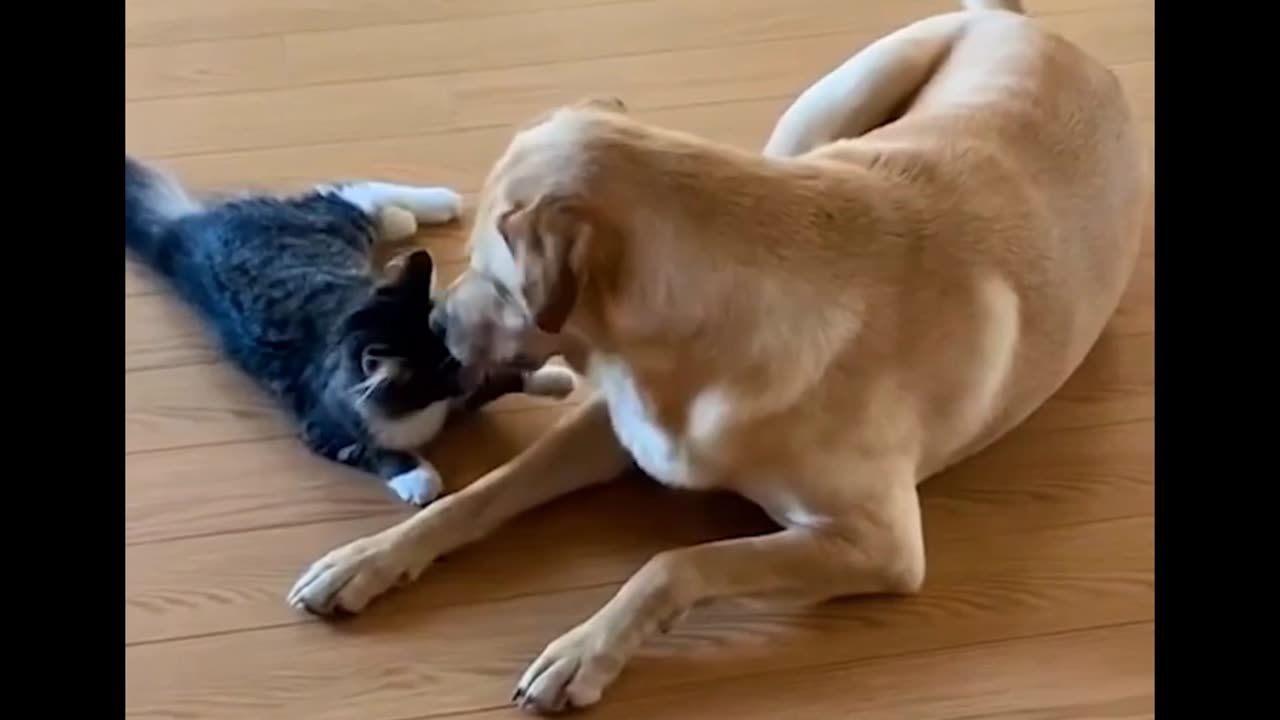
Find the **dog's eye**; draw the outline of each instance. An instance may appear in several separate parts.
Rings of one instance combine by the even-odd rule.
[[[496,223],[496,228],[498,233],[508,248],[510,252],[515,253],[516,249],[511,230],[510,224],[518,213],[520,213],[525,207],[517,204],[499,216]]]

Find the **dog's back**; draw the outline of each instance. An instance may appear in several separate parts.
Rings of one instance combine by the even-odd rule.
[[[872,313],[850,364],[883,363],[900,384],[916,389],[926,430],[921,474],[927,475],[976,451],[1026,418],[1067,379],[1095,343],[1118,304],[1138,257],[1147,186],[1141,138],[1120,84],[1105,66],[1020,14],[979,9],[956,15],[953,39],[926,82],[912,93],[901,115],[861,136],[817,148],[807,157],[855,164],[881,180],[888,221],[883,230],[915,239],[883,259],[883,271],[901,284],[900,301]],[[875,352],[875,338],[887,338],[883,352]],[[1004,3],[971,1],[967,6],[998,6]]]

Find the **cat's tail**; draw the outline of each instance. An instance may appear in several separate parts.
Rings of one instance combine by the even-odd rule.
[[[149,167],[126,155],[125,162],[125,247],[145,264],[163,275],[172,277],[186,252],[182,237],[175,229],[175,220],[202,211],[200,204],[189,196],[178,182],[160,171]]]

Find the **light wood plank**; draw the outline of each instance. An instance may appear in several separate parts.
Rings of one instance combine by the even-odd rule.
[[[125,457],[125,541],[134,544],[211,534],[409,512],[390,501],[384,491],[358,474],[310,456],[297,442],[281,439],[226,447],[215,446]],[[1141,514],[1149,509],[1149,476],[1142,473],[1154,445],[1151,419],[1100,425],[1095,428],[1025,429],[929,483],[929,495],[951,498],[954,486],[956,501],[945,513],[974,511],[994,527],[1034,528],[1034,517],[997,512],[1001,502],[1054,505],[1053,516],[1061,521],[1080,521],[1106,516]],[[461,487],[523,449],[548,428],[556,411],[542,410],[501,416],[479,415],[448,429],[428,454],[451,488]]]
[[[223,364],[203,366],[182,366],[170,369],[125,374],[125,453],[289,436],[293,430],[272,400],[254,388],[248,379]]]
[[[384,490],[358,474],[311,456],[295,440],[285,439],[126,456],[126,542],[138,543],[264,527],[347,519],[385,512],[408,512],[391,504]],[[934,487],[956,482],[961,489],[990,487],[974,477],[986,471],[994,474],[995,500],[1017,498],[1029,501],[1058,487],[1089,506],[1123,508],[1123,514],[1138,514],[1150,507],[1142,467],[1148,464],[1154,436],[1150,419],[1091,428],[1067,427],[1055,430],[1050,421],[1040,421],[1041,429],[1024,429],[940,479]],[[464,485],[521,450],[546,431],[560,411],[547,409],[497,415],[485,412],[449,428],[427,453],[452,489]],[[1033,483],[1021,475],[1042,463],[1053,468]],[[1012,486],[1008,473],[1015,471],[1026,487]],[[973,501],[982,506],[984,490],[978,490]],[[1096,516],[1083,511],[1075,519],[1086,519]],[[1108,487],[1123,497],[1105,496]],[[1041,414],[1052,414],[1055,407],[1046,407]],[[1038,491],[1040,481],[1051,485]]]
[[[430,596],[422,600],[432,607],[475,602],[619,582],[655,552],[690,543],[766,531],[773,525],[751,505],[733,498],[672,493],[638,477],[570,497],[518,520],[492,538],[454,556],[432,572]],[[323,549],[379,530],[403,514],[369,492],[335,488],[333,501],[345,497],[354,520],[279,527],[264,530],[132,545],[126,549],[126,638],[132,643],[200,634],[301,622],[280,600],[280,593]],[[959,551],[940,563],[931,548],[994,534],[1019,534],[1150,513],[1152,486],[1135,477],[1133,466],[1099,466],[1100,478],[1081,477],[1081,464],[1043,475],[1021,470],[987,474],[994,458],[927,487],[923,498],[931,553],[931,575],[960,571],[953,566],[992,562],[984,553],[967,562]],[[1148,425],[1050,436],[1038,444],[1065,443],[1062,455],[1084,452],[1096,457],[1105,448],[1150,431]],[[229,515],[236,503],[249,504],[253,496],[214,496],[194,512]],[[1012,494],[1039,498],[1016,516],[996,517]],[[291,499],[258,494],[264,506],[281,508]],[[297,494],[300,511],[315,499],[305,488]],[[1062,530],[1067,534],[1095,537],[1095,530]],[[522,562],[527,557],[541,558],[535,567]],[[589,543],[566,542],[566,538],[591,538]],[[188,512],[198,527],[202,519]],[[139,522],[156,522],[154,515]]]
[[[207,42],[173,46],[130,49],[125,52],[125,100],[190,95],[198,95],[286,87],[289,75],[284,39],[277,37],[263,37],[211,43]]]
[[[591,716],[600,720],[642,720],[672,717],[672,708],[686,718],[730,717],[739,720],[772,720],[785,717],[814,718],[856,718],[860,720],[1077,720],[1146,720],[1154,717],[1154,622],[1148,622],[982,644],[905,656],[891,656],[825,668],[795,670],[761,679],[733,679],[710,684],[697,684],[597,708]],[[464,715],[467,720],[492,720],[521,717],[515,710],[503,709]]]
[[[408,510],[391,501],[385,490],[362,474],[312,456],[295,438],[282,435],[279,439],[241,442],[126,455],[126,543],[133,543],[281,525],[344,519],[383,512]],[[488,409],[447,428],[426,453],[451,488],[472,480],[529,445],[551,425],[562,410],[552,407],[504,413]],[[288,427],[273,417],[282,431]]]
[[[387,140],[272,149],[170,159],[164,162],[195,189],[218,190],[250,186],[279,191],[294,191],[337,178],[366,178],[408,183],[445,183],[457,188],[477,189],[490,164],[510,138],[510,130],[504,127]],[[768,99],[681,107],[636,113],[648,121],[742,147],[755,148],[764,140],[777,114],[790,102],[789,96]],[[468,223],[448,227],[426,229],[419,238],[421,244],[435,252],[438,262],[451,263],[462,260],[463,238]],[[1142,90],[1153,85],[1153,64],[1139,62],[1125,83],[1131,85],[1139,113],[1154,113],[1153,98]],[[126,262],[125,297],[158,293],[162,288],[146,270]],[[1154,220],[1147,226],[1146,254],[1154,253]],[[1148,143],[1154,147],[1154,121],[1143,121]]]
[[[163,285],[146,269],[131,260],[126,255],[125,270],[125,298],[163,292]]]
[[[380,603],[378,610],[337,627],[315,622],[243,633],[128,647],[127,708],[134,716],[236,719],[270,717],[397,719],[416,702],[432,716],[503,704],[519,671],[545,643],[604,603],[613,587],[534,595],[503,601],[454,605],[425,610],[419,598],[434,591],[429,579]],[[951,556],[964,565],[951,577],[940,569],[925,593],[911,598],[881,598],[792,609],[713,606],[691,614],[669,634],[648,644],[609,697],[618,704],[676,685],[909,652],[1153,619],[1150,520],[1134,520],[1079,529],[1071,541],[1047,531],[1006,538],[985,534],[969,543],[957,541],[932,547],[935,567],[948,568]],[[178,659],[201,657],[198,670]]]
[[[250,36],[228,35],[232,39],[180,42],[183,33],[172,33],[167,44],[125,48],[126,66],[152,66],[157,85],[126,83],[126,99],[135,99],[222,92],[278,86],[244,76],[244,84],[207,84],[199,72],[259,49],[254,43],[271,43],[271,70],[291,79],[293,84],[306,85],[541,64],[670,50],[720,46],[823,33],[882,34],[948,6],[935,0],[920,0],[862,7],[855,2],[832,6],[828,0],[805,0],[780,6],[767,0],[741,0],[728,17],[709,0],[658,0],[592,3],[588,0],[563,0],[565,6],[534,42],[528,42],[529,14],[492,7],[473,13],[441,16],[419,2],[415,9],[426,12],[419,23],[407,20],[404,7],[390,8],[401,17],[397,23],[339,21],[325,29],[325,11],[337,8],[310,8],[311,27],[262,32],[272,25],[269,8],[255,8],[259,21]],[[1113,5],[1105,0],[1043,0],[1033,13],[1048,22],[1063,22],[1056,17]],[[156,15],[155,8],[127,8],[125,24],[143,24]],[[1092,22],[1067,19],[1062,28],[1093,32]],[[214,10],[219,14],[241,10],[234,1]],[[196,80],[189,92],[176,85],[185,76]],[[217,23],[217,18],[204,18],[203,32]],[[164,10],[177,11],[184,3],[165,3]],[[582,27],[598,28],[599,32],[584,35]],[[475,36],[487,39],[483,44],[470,42]],[[647,32],[654,27],[662,27],[664,32]],[[287,45],[287,54],[277,54]]]
[[[195,189],[214,190],[249,187],[290,192],[340,178],[373,178],[405,183],[446,184],[465,192],[477,191],[489,167],[510,139],[513,128],[505,126],[386,139],[276,148],[168,158],[161,161]],[[763,144],[777,116],[793,99],[789,93],[763,99],[706,103],[634,112],[636,116],[650,122],[752,150]],[[1143,62],[1117,67],[1141,118],[1154,117],[1153,95],[1144,95],[1144,89],[1153,86],[1153,65]],[[570,92],[557,99],[555,90],[547,94],[545,108],[578,92]]]
[[[531,24],[547,21],[536,16],[561,8],[625,2],[629,0],[486,0],[482,3],[469,0],[266,0],[125,0],[125,47],[144,45],[168,45],[195,40],[252,37],[337,29],[438,21],[469,17],[517,14],[534,15]]]
[[[125,372],[184,365],[213,363],[221,360],[209,331],[185,305],[159,288],[155,288],[155,292],[131,295],[125,294]],[[132,276],[127,269],[126,277]]]
[[[166,158],[159,160],[194,188],[208,190],[249,186],[280,191],[293,191],[338,178],[376,178],[394,182],[426,184],[446,184],[466,193],[478,189],[489,167],[512,137],[512,127],[505,126],[399,138]],[[775,119],[791,99],[781,96],[764,100],[732,101],[635,112],[637,117],[678,130],[690,132],[742,147],[757,148],[764,143]]]
[[[528,19],[518,16],[477,18],[447,23],[390,26],[286,37],[299,82],[306,84],[564,63],[614,56],[639,55],[707,47],[724,48],[777,39],[807,37],[823,33],[838,33],[846,37],[846,49],[856,46],[847,41],[915,20],[937,5],[936,0],[900,0],[896,3],[834,5],[827,0],[792,0],[784,4],[769,0],[735,0],[733,13],[724,13],[719,0],[652,0],[621,5],[574,8],[558,13],[557,21],[542,28],[536,43],[529,42]],[[1079,0],[1045,0],[1048,6],[1074,6]],[[473,43],[476,37],[485,37],[485,43]]]
[[[638,110],[795,93],[874,36],[868,32],[856,40],[837,34],[768,43],[769,48],[715,48],[609,58],[537,68],[514,68],[254,92],[126,103],[126,148],[144,157],[223,152],[280,146],[374,139],[522,122],[550,106],[590,93],[608,92],[619,95]],[[1151,31],[1140,23],[1154,24],[1143,5],[1106,8],[1046,18],[1046,24],[1081,28],[1069,35],[1112,64],[1148,60],[1153,57],[1145,47]],[[619,25],[616,35],[631,35],[630,29]]]
[[[554,503],[437,565],[423,582],[385,598],[362,620],[328,626],[289,611],[281,597],[300,569],[327,549],[409,513],[375,482],[309,455],[271,405],[216,356],[198,323],[145,271],[126,261],[126,444],[126,567],[126,716],[143,717],[411,720],[455,712],[484,720],[519,716],[503,705],[516,676],[545,643],[590,613],[649,555],[663,548],[770,528],[759,511],[733,498],[675,493],[634,477]],[[517,124],[557,103],[596,91],[622,95],[640,118],[750,149],[759,148],[777,115],[804,86],[886,29],[958,4],[957,0],[745,2],[685,0],[126,0],[126,149],[169,165],[197,190],[256,188],[286,190],[347,177],[448,184],[471,196]],[[725,603],[697,611],[671,635],[648,646],[593,715],[607,718],[822,717],[1031,720],[1152,717],[1154,314],[1154,211],[1145,227],[1144,252],[1124,302],[1094,353],[1048,405],[1003,441],[923,487],[931,577],[921,598],[843,602],[778,611]],[[1154,155],[1154,6],[1150,0],[1031,0],[1031,12],[1111,65],[1125,87]],[[470,481],[547,432],[560,407],[494,408],[454,427],[428,453],[453,488]],[[419,236],[451,275],[462,258],[463,223]]]

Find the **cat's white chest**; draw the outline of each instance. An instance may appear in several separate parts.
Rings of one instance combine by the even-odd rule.
[[[679,438],[674,437],[655,421],[637,387],[630,369],[620,359],[604,356],[593,356],[588,367],[588,376],[605,397],[614,433],[635,462],[643,471],[662,483],[674,486],[687,486],[694,483],[693,473],[687,453]]]

